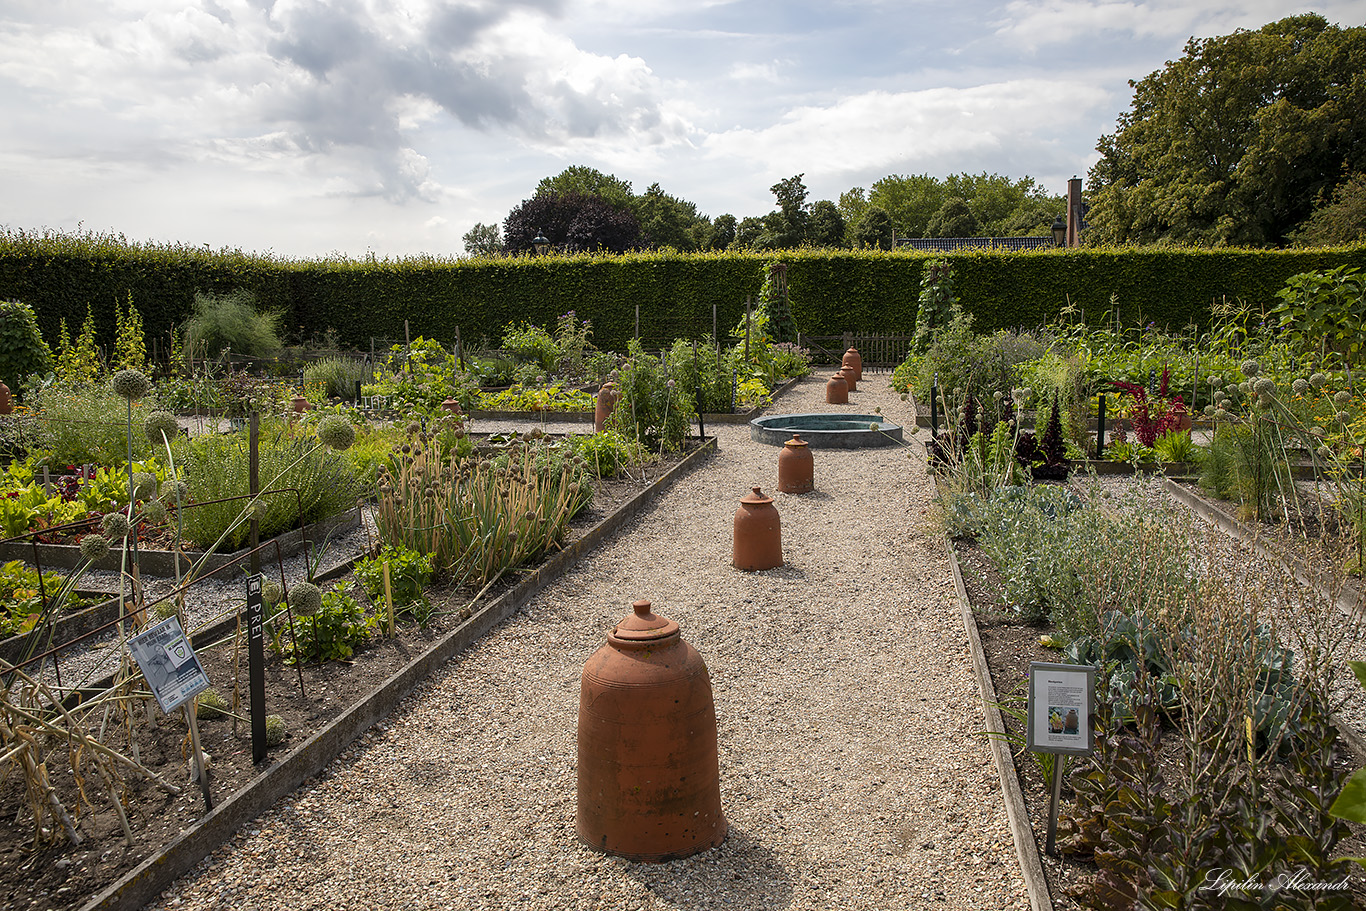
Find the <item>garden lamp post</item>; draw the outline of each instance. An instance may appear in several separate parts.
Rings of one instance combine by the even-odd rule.
[[[550,249],[550,242],[538,229],[538,234],[533,238],[532,243],[537,255],[543,255]]]
[[[1067,225],[1062,215],[1056,216],[1051,228],[1052,233],[1056,246],[1061,247],[1065,245],[1067,233]]]

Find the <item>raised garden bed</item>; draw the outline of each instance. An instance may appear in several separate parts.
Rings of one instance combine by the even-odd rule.
[[[399,699],[435,668],[502,621],[645,506],[679,477],[714,453],[714,440],[692,444],[686,457],[649,467],[646,479],[608,481],[595,494],[593,504],[571,524],[570,540],[560,551],[493,588],[477,603],[468,589],[435,589],[427,592],[437,611],[428,627],[400,626],[396,638],[374,638],[349,661],[305,666],[303,695],[295,669],[271,654],[267,661],[267,710],[282,715],[290,732],[284,745],[273,750],[261,768],[252,765],[249,726],[225,719],[200,723],[205,748],[213,757],[211,780],[216,809],[206,815],[198,786],[189,786],[176,798],[130,776],[130,818],[137,841],[125,848],[109,801],[96,798],[80,823],[86,842],[75,847],[64,842],[31,853],[31,833],[16,825],[15,784],[0,784],[0,864],[7,908],[139,908],[235,832],[238,827],[317,772],[359,734],[390,712]],[[174,721],[140,733],[142,761],[184,786],[186,763],[179,750],[185,726]],[[225,695],[232,688],[231,650],[218,648],[200,654],[211,680]],[[66,793],[72,786],[68,776],[53,772],[54,784]],[[336,569],[345,578],[349,563]]]
[[[977,660],[993,750],[1001,773],[1005,800],[1034,911],[1082,908],[1066,891],[1095,875],[1095,865],[1071,855],[1050,856],[1044,852],[1051,793],[1049,783],[1031,755],[1016,751],[1025,734],[1023,721],[998,707],[1021,694],[1031,661],[1062,661],[1059,651],[1045,647],[1039,637],[1054,631],[1047,623],[1030,623],[1001,608],[1002,578],[991,560],[971,542],[955,542],[947,546],[970,642],[979,655]],[[1366,766],[1366,739],[1356,724],[1340,720],[1338,726],[1344,751],[1338,765],[1343,772]],[[1258,541],[1259,532],[1234,518],[1224,505],[1205,503],[1196,512],[1246,541]],[[1182,740],[1174,731],[1165,731],[1159,760],[1164,779],[1169,782],[1182,773]],[[1356,826],[1350,839],[1338,845],[1338,856],[1366,855],[1366,832]],[[1366,880],[1354,877],[1341,907],[1366,907]],[[1182,485],[1164,478],[1163,487],[1179,501],[1191,506],[1193,497],[1176,495]],[[1061,808],[1065,814],[1074,797],[1069,785],[1064,786]]]
[[[270,548],[262,553],[264,559],[293,556],[311,545],[324,541],[329,536],[355,527],[360,518],[357,509],[343,513],[305,527],[284,532],[262,542]],[[77,545],[10,542],[0,545],[0,560],[23,560],[44,570],[74,568],[85,562]],[[179,566],[182,572],[199,560],[205,573],[235,564],[245,565],[251,548],[243,548],[234,552],[206,554],[201,551],[187,550],[181,552]],[[166,549],[155,549],[140,545],[137,559],[139,572],[153,576],[174,577],[177,571],[176,554]],[[107,557],[93,564],[92,569],[118,572],[123,564],[123,551],[112,551]]]

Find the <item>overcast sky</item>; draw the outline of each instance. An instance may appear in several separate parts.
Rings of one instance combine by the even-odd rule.
[[[202,244],[304,258],[339,253],[352,257],[460,254],[462,236],[475,222],[498,223],[545,178],[577,163],[617,175],[641,193],[654,181],[707,214],[762,215],[775,207],[769,186],[802,172],[813,202],[892,174],[987,172],[1034,179],[1056,194],[1095,161],[1095,145],[1132,99],[1129,84],[1180,55],[1187,38],[1221,35],[1313,9],[1343,27],[1366,22],[1366,0],[1326,0],[1307,6],[1285,0],[824,0],[195,0],[0,0],[0,224],[8,228],[113,231],[134,240]]]

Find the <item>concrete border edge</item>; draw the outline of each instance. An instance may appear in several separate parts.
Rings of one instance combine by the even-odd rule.
[[[945,537],[944,542],[953,577],[956,596],[972,656],[974,670],[982,697],[989,742],[1001,784],[1008,821],[1033,911],[1054,911],[1051,895],[1024,800],[1012,754],[1005,739],[1005,726],[997,705],[998,701],[958,562],[956,551],[951,540]]]

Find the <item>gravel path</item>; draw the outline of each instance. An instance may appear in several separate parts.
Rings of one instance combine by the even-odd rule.
[[[817,492],[800,496],[778,494],[786,566],[747,574],[729,566],[732,515],[751,486],[774,487],[778,448],[750,442],[746,425],[715,425],[720,452],[515,616],[448,664],[315,778],[256,820],[148,908],[777,909],[1029,908],[987,742],[980,702],[941,538],[924,524],[931,496],[920,447],[815,452]],[[638,864],[592,851],[575,841],[575,770],[579,675],[584,662],[639,597],[676,622],[710,667],[718,713],[722,799],[730,833],[721,847],[665,865]],[[882,411],[895,421],[907,411],[883,377],[870,377],[846,408],[823,404],[823,379],[808,378],[772,411]]]

